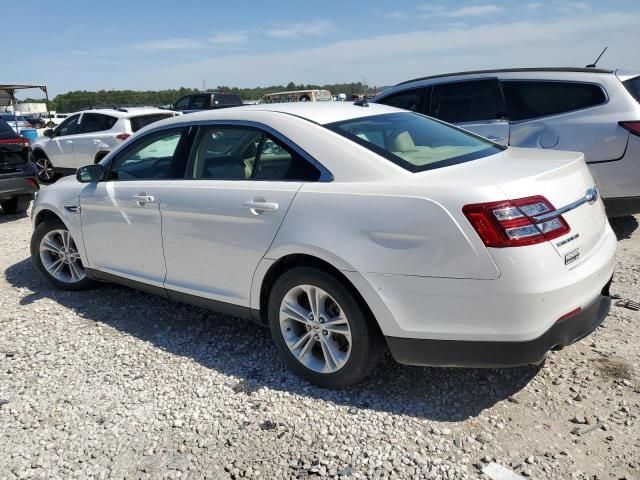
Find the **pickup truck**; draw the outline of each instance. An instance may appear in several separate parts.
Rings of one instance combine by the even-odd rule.
[[[225,108],[239,106],[243,105],[242,99],[236,94],[213,92],[205,92],[203,93],[193,94],[187,95],[182,97],[173,104],[172,109],[183,113],[189,113],[197,111]]]

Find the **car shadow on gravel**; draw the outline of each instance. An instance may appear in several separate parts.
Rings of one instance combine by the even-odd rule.
[[[24,212],[16,214],[6,214],[0,207],[0,225],[2,224],[20,220],[25,218],[29,215],[28,214]]]
[[[20,305],[28,306],[44,299],[50,299],[70,309],[90,321],[102,323],[178,356],[189,358],[209,369],[213,369],[231,378],[225,382],[234,395],[246,395],[248,400],[264,387],[297,395],[315,398],[353,408],[348,411],[355,414],[362,408],[441,421],[465,421],[487,408],[516,394],[534,378],[539,369],[532,367],[505,369],[463,369],[414,367],[399,365],[388,356],[379,368],[362,383],[348,390],[334,391],[311,386],[288,372],[273,346],[269,331],[249,322],[115,285],[105,284],[93,290],[81,292],[64,292],[51,288],[37,273],[28,258],[7,268],[5,274],[7,281],[15,288],[23,289]],[[87,335],[83,328],[77,335]]]
[[[630,238],[633,233],[639,226],[638,221],[634,216],[625,216],[621,217],[610,218],[610,222],[611,226],[616,235],[617,239],[620,240]]]

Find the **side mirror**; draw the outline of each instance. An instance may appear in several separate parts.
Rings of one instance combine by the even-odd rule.
[[[101,180],[103,175],[103,170],[102,165],[98,164],[92,164],[79,168],[76,173],[76,178],[79,182],[84,183],[88,183],[97,182]]]
[[[55,136],[55,133],[53,129],[47,129],[43,131],[43,135],[47,137],[52,138]]]

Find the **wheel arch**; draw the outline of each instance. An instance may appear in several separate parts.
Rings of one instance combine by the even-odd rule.
[[[98,152],[97,152],[94,158],[94,163],[96,164],[98,163],[111,152],[102,150]]]
[[[34,228],[45,221],[50,220],[58,220],[66,225],[66,223],[61,217],[51,210],[44,208],[37,213],[34,219]]]
[[[379,332],[381,332],[379,323],[370,307],[361,293],[347,276],[342,271],[327,260],[311,254],[305,253],[291,253],[281,257],[270,265],[260,280],[259,289],[259,301],[258,306],[261,323],[267,324],[268,301],[273,286],[277,280],[282,275],[293,268],[300,267],[308,267],[315,268],[332,276],[342,283],[354,297],[367,314]]]
[[[34,146],[33,151],[34,158],[36,158],[39,156],[43,156],[49,160],[50,162],[50,160],[43,148],[39,147],[35,147]]]

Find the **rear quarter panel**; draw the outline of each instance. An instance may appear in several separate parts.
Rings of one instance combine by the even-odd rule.
[[[443,204],[405,187],[406,192],[397,193],[397,187],[390,185],[377,185],[367,188],[357,184],[318,184],[305,184],[294,200],[266,258],[277,259],[289,254],[302,253],[319,256],[343,271],[455,278],[494,279],[500,275],[497,267],[478,237],[460,224],[464,219],[461,212],[450,214]]]

